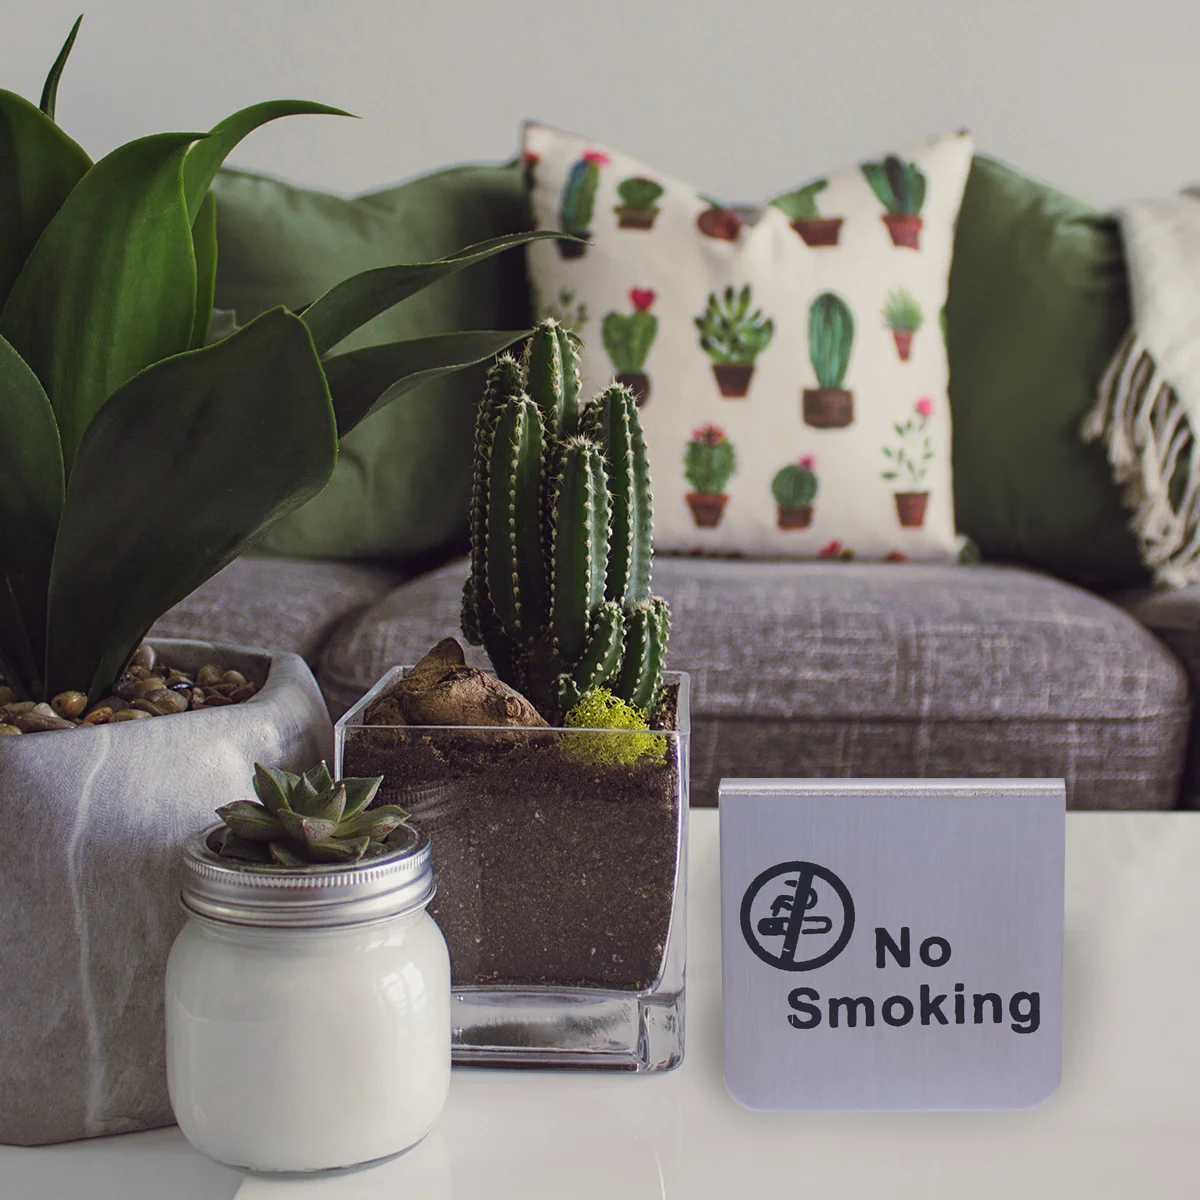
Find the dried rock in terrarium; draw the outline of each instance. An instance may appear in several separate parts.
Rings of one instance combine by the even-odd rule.
[[[467,666],[461,645],[454,638],[444,638],[400,680],[376,699],[365,711],[365,724],[387,726],[403,725],[545,727],[547,723],[525,697],[488,672]]]

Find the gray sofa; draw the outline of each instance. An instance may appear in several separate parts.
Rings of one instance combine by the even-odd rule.
[[[1070,807],[1085,809],[1162,809],[1196,805],[1200,775],[1190,751],[1193,710],[1191,681],[1200,677],[1200,590],[1131,593],[1109,600],[1038,573],[1013,567],[723,561],[659,557],[654,585],[673,607],[668,667],[690,672],[693,680],[692,803],[711,806],[722,776],[1065,777]],[[291,649],[311,663],[336,717],[393,664],[411,662],[457,627],[464,561],[412,578],[391,567],[244,557],[163,617],[153,632]]]

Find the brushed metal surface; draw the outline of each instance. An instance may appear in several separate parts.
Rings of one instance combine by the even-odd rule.
[[[1061,1077],[1065,790],[1061,780],[805,780],[723,780],[720,790],[720,826],[724,1073],[729,1094],[745,1107],[758,1110],[1012,1109],[1034,1107],[1055,1092]]]

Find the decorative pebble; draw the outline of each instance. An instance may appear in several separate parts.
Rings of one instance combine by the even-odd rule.
[[[76,691],[63,691],[51,699],[50,705],[53,712],[61,717],[74,719],[81,716],[87,707],[87,698],[83,693]]]
[[[30,711],[14,718],[13,723],[24,733],[32,733],[63,729],[71,729],[75,727],[73,722],[56,716],[51,710],[45,713],[36,711]]]
[[[132,657],[131,665],[142,667],[148,670],[152,669],[156,666],[157,654],[153,647],[146,643],[142,643]]]
[[[144,644],[133,656],[127,669],[113,686],[112,693],[89,707],[85,693],[70,690],[57,693],[49,703],[18,700],[16,691],[0,682],[0,736],[92,726],[227,706],[251,699],[260,689],[241,672],[213,663],[204,664],[195,672],[179,670],[159,661],[152,648]]]

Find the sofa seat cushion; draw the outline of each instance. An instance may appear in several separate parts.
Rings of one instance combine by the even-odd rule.
[[[407,576],[405,572],[388,566],[244,556],[229,565],[164,615],[152,628],[151,636],[184,637],[295,652],[314,665],[321,648],[339,623],[391,591]]]
[[[654,586],[671,603],[673,616],[668,666],[691,673],[693,682],[693,803],[715,804],[717,783],[724,776],[1064,777],[1071,806],[1081,808],[1169,808],[1177,799],[1191,708],[1186,673],[1164,645],[1121,609],[1083,590],[1016,567],[755,562],[659,557]],[[332,704],[343,708],[395,663],[412,662],[443,636],[455,633],[465,564],[457,563],[401,586],[341,628],[326,647],[318,673]]]

